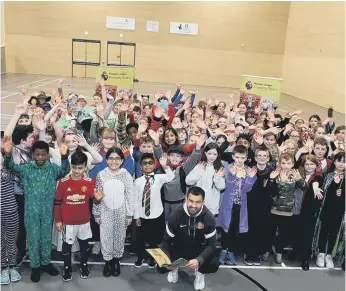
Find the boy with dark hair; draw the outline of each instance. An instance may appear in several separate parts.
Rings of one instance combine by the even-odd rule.
[[[94,192],[95,184],[92,179],[88,178],[84,174],[87,170],[87,157],[85,153],[81,152],[74,152],[71,157],[71,166],[72,170],[70,175],[60,180],[55,194],[54,205],[54,211],[55,225],[58,231],[63,231],[63,237],[62,255],[64,259],[63,281],[69,281],[72,279],[71,256],[71,250],[76,238],[78,239],[81,254],[80,265],[81,278],[86,279],[91,275],[87,264],[88,256],[88,241],[92,236],[90,221],[89,200],[94,197],[98,200],[102,200],[103,194],[99,191]]]
[[[216,239],[215,218],[204,204],[205,198],[205,193],[203,189],[194,185],[189,190],[186,196],[184,205],[179,207],[169,215],[166,227],[166,231],[161,246],[161,248],[168,257],[173,261],[179,258],[183,258],[190,261],[183,268],[189,268],[195,271],[195,277],[194,286],[195,290],[203,290],[205,286],[205,274],[216,273],[219,266],[217,259],[214,255],[216,248]],[[178,267],[168,273],[167,281],[174,284],[178,281]],[[160,273],[166,273],[169,271],[165,268],[158,268]]]
[[[328,149],[328,144],[325,138],[316,138],[314,142],[313,149],[313,153],[318,161],[319,163],[318,172],[322,173],[323,175],[327,173],[330,168],[332,164],[332,162],[330,159],[326,158],[326,156]]]
[[[264,145],[260,145],[255,151],[255,156],[257,172],[256,174],[257,178],[251,189],[247,195],[248,221],[248,232],[246,236],[246,243],[244,261],[245,265],[253,265],[260,266],[260,255],[266,252],[270,244],[268,226],[272,200],[269,191],[269,185],[268,183],[270,174],[273,169],[269,166],[270,154],[268,150]]]
[[[5,165],[8,169],[19,173],[24,186],[25,208],[25,225],[28,238],[31,271],[31,280],[36,283],[40,280],[40,268],[52,276],[57,276],[60,272],[50,263],[52,238],[53,206],[57,179],[61,178],[69,173],[70,167],[67,154],[68,150],[67,145],[63,143],[60,146],[61,162],[61,166],[56,165],[49,162],[49,146],[46,142],[38,141],[32,145],[32,151],[34,160],[28,163],[19,165],[15,164],[11,155],[12,149],[12,142],[10,137],[6,136],[4,140]]]
[[[163,237],[165,225],[163,210],[163,206],[161,198],[161,189],[164,184],[174,179],[174,174],[167,164],[167,155],[163,155],[160,159],[160,163],[166,174],[154,174],[155,166],[155,159],[153,153],[143,153],[141,157],[141,163],[143,175],[142,177],[136,179],[134,184],[135,188],[134,201],[134,219],[137,227],[136,236],[136,250],[138,259],[135,263],[135,268],[141,268],[143,259],[145,256],[145,244],[148,243],[150,248],[157,248]],[[155,267],[155,262],[151,256],[149,256],[148,266],[151,268]]]
[[[216,222],[217,226],[222,227],[222,250],[219,259],[220,265],[225,263],[233,265],[237,264],[236,258],[234,253],[236,248],[236,243],[239,233],[246,233],[248,229],[247,194],[251,189],[257,178],[256,175],[257,169],[246,167],[244,163],[247,159],[247,148],[242,145],[236,145],[233,150],[232,157],[235,162],[230,165],[224,162],[224,166],[226,171],[226,187],[220,207],[219,214]]]

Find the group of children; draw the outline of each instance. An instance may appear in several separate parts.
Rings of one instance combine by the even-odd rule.
[[[130,251],[138,256],[134,267],[140,268],[146,258],[150,269],[156,266],[155,261],[144,249],[159,247],[165,234],[167,221],[184,208],[188,188],[196,185],[205,191],[204,206],[214,215],[221,248],[218,258],[219,264],[236,265],[240,254],[244,254],[244,264],[257,266],[269,260],[270,254],[274,252],[276,264],[281,264],[284,247],[291,246],[290,259],[300,258],[302,270],[308,270],[311,257],[316,257],[316,264],[320,267],[334,268],[334,259],[341,261],[344,269],[345,167],[345,125],[335,126],[331,108],[324,123],[318,115],[312,115],[307,122],[300,117],[300,110],[281,117],[274,108],[252,107],[232,94],[229,104],[215,100],[201,101],[195,106],[196,94],[178,86],[174,95],[169,91],[155,94],[152,100],[138,92],[122,89],[115,96],[109,95],[103,82],[93,95],[93,104],[88,104],[85,97],[72,93],[67,96],[63,95],[61,78],[56,92],[49,96],[44,92],[37,92],[28,97],[27,90],[23,90],[23,103],[17,105],[13,116],[3,133],[2,148],[1,189],[1,285],[17,281],[21,278],[16,266],[22,262],[28,247],[31,269],[31,280],[38,283],[42,270],[52,276],[60,274],[50,262],[52,243],[60,250],[64,262],[63,281],[72,280],[72,253],[80,250],[80,276],[85,279],[91,275],[88,267],[89,241],[94,241],[93,254],[101,252],[105,262],[103,276],[120,276],[120,261],[124,252],[125,239],[130,236]],[[188,235],[194,238],[196,229],[204,225],[188,225]],[[203,283],[195,290],[203,290]]]

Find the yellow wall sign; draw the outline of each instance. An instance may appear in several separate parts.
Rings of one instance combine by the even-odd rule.
[[[257,76],[243,75],[241,77],[241,84],[240,88],[241,94],[241,100],[248,101],[249,107],[253,108],[257,106],[258,102],[262,102],[262,108],[268,108],[268,106],[277,106],[280,100],[281,92],[281,83],[283,79],[279,78],[274,78]]]
[[[135,69],[134,67],[107,67],[101,66],[97,68],[96,82],[99,83],[102,77],[103,81],[104,79],[105,85],[121,87],[122,88],[133,88],[133,81],[134,77]]]

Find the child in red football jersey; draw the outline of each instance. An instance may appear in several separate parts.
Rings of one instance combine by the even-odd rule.
[[[103,193],[99,191],[94,191],[95,185],[91,178],[85,177],[84,173],[87,169],[87,157],[85,153],[81,152],[77,152],[71,155],[71,163],[72,173],[59,181],[55,196],[54,209],[55,224],[58,231],[62,231],[63,244],[62,249],[62,253],[64,260],[63,281],[69,281],[72,279],[71,256],[71,248],[77,237],[80,246],[81,262],[80,266],[81,278],[86,279],[91,275],[87,265],[88,255],[88,241],[92,236],[90,225],[89,199],[95,197],[96,201],[94,200],[95,203],[103,198]]]

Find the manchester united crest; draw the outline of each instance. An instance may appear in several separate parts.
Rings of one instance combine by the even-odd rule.
[[[197,229],[203,229],[204,228],[204,224],[200,222],[197,224]]]
[[[86,192],[87,191],[87,187],[86,186],[82,186],[81,189],[82,192]]]

